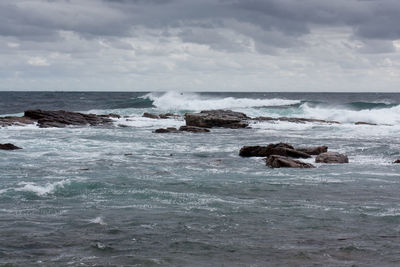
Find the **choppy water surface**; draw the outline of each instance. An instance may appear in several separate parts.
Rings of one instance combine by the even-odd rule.
[[[132,127],[40,129],[35,126],[0,128],[0,143],[11,142],[25,149],[16,151],[0,151],[0,263],[12,266],[90,266],[99,265],[134,266],[400,266],[400,167],[390,163],[400,156],[398,95],[338,94],[333,97],[320,94],[268,94],[130,94],[106,96],[102,93],[83,94],[63,97],[77,104],[72,110],[101,113],[112,112],[131,116],[128,121],[121,119],[114,124],[125,124]],[[152,134],[155,128],[184,125],[182,120],[154,120],[140,117],[145,110],[156,113],[170,111],[179,113],[214,108],[228,108],[256,116],[291,116],[339,120],[341,125],[274,123],[256,123],[249,129],[213,129],[211,133]],[[297,146],[314,145],[328,145],[330,150],[348,154],[350,164],[316,165],[317,169],[269,169],[260,158],[239,158],[238,151],[244,145],[265,145],[277,142],[287,142]],[[17,102],[12,109],[4,111],[6,97],[13,97],[12,93],[2,93],[2,114],[22,113]],[[61,108],[45,97],[36,95],[37,101],[47,102],[51,110]],[[20,97],[20,107],[27,107],[36,97],[32,92],[31,99]],[[354,125],[357,120],[381,124],[377,126]],[[95,95],[98,103],[84,108],[86,102],[93,101]],[[122,107],[110,106],[109,102],[124,103]]]

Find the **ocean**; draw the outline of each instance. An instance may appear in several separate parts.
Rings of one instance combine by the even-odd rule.
[[[0,92],[0,116],[21,115],[26,109],[63,110],[100,114],[116,113],[123,117],[114,121],[115,126],[91,127],[40,128],[35,125],[0,127],[0,143],[12,143],[24,149],[0,153],[0,266],[400,266],[400,165],[391,163],[400,157],[400,93],[265,93],[93,92]],[[159,134],[153,132],[156,128],[177,127],[186,124],[182,118],[154,119],[141,117],[144,112],[159,114],[169,112],[181,115],[207,109],[228,109],[245,113],[249,116],[298,117],[339,121],[340,125],[314,122],[294,123],[283,121],[251,122],[250,129],[213,128],[210,133],[181,133]],[[302,146],[327,145],[331,151],[347,154],[349,164],[316,164],[313,159],[303,160],[316,165],[315,169],[268,168],[262,158],[243,158],[238,155],[240,148],[246,145],[266,145],[281,142]],[[360,121],[377,125],[354,125]]]

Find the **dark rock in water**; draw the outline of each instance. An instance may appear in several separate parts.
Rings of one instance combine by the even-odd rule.
[[[179,129],[179,131],[184,131],[198,133],[205,132],[209,132],[211,131],[205,128],[198,127],[192,126],[181,126]]]
[[[206,128],[219,127],[230,128],[235,129],[240,128],[244,128],[248,126],[247,120],[251,118],[247,117],[244,113],[238,112],[234,112],[230,110],[209,110],[205,111],[201,111],[200,113],[185,113],[186,126],[193,126]]]
[[[110,118],[99,115],[91,114],[86,114],[73,112],[69,112],[61,110],[57,111],[30,110],[26,111],[25,112],[24,116],[33,120],[37,120],[38,125],[42,128],[53,127],[65,127],[69,125],[89,125],[93,126],[109,124],[113,121]]]
[[[110,114],[98,115],[97,116],[105,118],[117,118],[117,119],[121,118],[121,116],[117,114],[113,113],[108,113]]]
[[[267,158],[266,163],[266,165],[272,168],[315,168],[312,164],[306,163],[298,160],[290,159],[290,158],[278,155],[271,155]]]
[[[168,119],[173,118],[177,119],[175,118],[180,118],[181,116],[176,114],[170,113],[167,113],[163,114],[159,114],[159,117],[162,119]]]
[[[321,123],[336,124],[340,124],[340,122],[336,121],[323,120],[317,119],[300,118],[294,117],[280,117],[276,118],[268,117],[255,117],[257,118],[253,118],[253,120],[262,121],[285,121],[295,123],[299,123],[314,122]]]
[[[169,127],[167,128],[163,128],[157,129],[153,132],[156,133],[177,133],[181,132],[177,129],[173,127]]]
[[[371,123],[359,121],[360,122],[355,122],[355,125],[368,125],[375,126],[378,124],[372,123]]]
[[[341,154],[334,152],[326,152],[321,154],[320,154],[316,157],[315,162],[318,163],[348,163],[349,161],[347,156],[343,154]]]
[[[0,117],[0,127],[12,126],[14,125],[18,126],[22,126],[35,123],[35,120],[29,119],[31,118],[23,117],[8,116],[6,117]]]
[[[316,147],[312,147],[300,148],[296,148],[297,151],[300,151],[306,153],[310,155],[319,155],[319,154],[327,152],[328,148],[327,146],[318,146]]]
[[[121,128],[126,128],[131,127],[129,125],[121,124],[116,125]]]
[[[143,117],[155,119],[159,119],[160,117],[157,115],[150,113],[145,112],[142,116]]]
[[[283,143],[280,143],[276,144],[270,144],[267,146],[246,146],[242,147],[239,153],[240,156],[245,157],[267,157],[271,155],[278,155],[287,157],[300,158],[308,158],[312,157],[308,154],[300,151],[295,150],[291,145]]]
[[[18,147],[13,144],[9,143],[5,143],[7,144],[0,144],[0,149],[3,150],[14,150],[23,149],[19,147]]]
[[[395,164],[396,164],[400,163],[400,159],[398,159],[393,162]]]

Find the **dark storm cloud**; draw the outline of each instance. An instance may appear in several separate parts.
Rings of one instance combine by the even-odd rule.
[[[353,28],[354,38],[362,39],[365,43],[369,40],[394,40],[400,38],[400,1],[388,0],[367,1],[351,0],[322,1],[318,0],[212,0],[122,0],[80,1],[69,0],[59,1],[29,1],[18,0],[0,3],[0,35],[7,36],[13,36],[20,39],[43,40],[49,40],[56,38],[58,31],[72,31],[87,38],[102,36],[128,37],[134,35],[134,26],[140,26],[155,29],[162,29],[167,34],[169,29],[183,29],[178,35],[184,40],[192,42],[206,43],[217,49],[240,50],[236,44],[229,44],[230,40],[220,34],[207,31],[196,32],[195,28],[225,28],[247,36],[253,39],[258,47],[284,47],[298,45],[297,37],[310,33],[314,27],[337,26],[347,26]]]

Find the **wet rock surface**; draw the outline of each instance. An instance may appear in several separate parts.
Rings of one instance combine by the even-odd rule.
[[[181,132],[177,129],[173,127],[170,127],[166,128],[160,128],[155,130],[154,133],[177,133]]]
[[[5,143],[7,144],[0,144],[0,150],[15,150],[22,149],[21,147],[15,146],[16,145],[9,143]]]
[[[267,146],[246,146],[242,147],[239,153],[240,156],[245,157],[267,157],[271,155],[278,155],[286,157],[301,158],[308,158],[312,157],[308,154],[304,152],[300,151],[294,149],[294,147],[288,144],[284,143],[280,143],[276,144],[270,144]]]
[[[315,160],[316,163],[348,163],[349,161],[347,156],[346,155],[334,152],[326,152],[317,156]]]
[[[207,128],[219,127],[235,129],[240,128],[245,128],[249,126],[247,120],[251,119],[245,114],[240,112],[236,112],[229,110],[209,110],[205,111],[201,111],[200,113],[185,113],[186,126],[193,126]]]
[[[303,162],[298,160],[291,159],[291,158],[278,155],[270,155],[266,160],[266,165],[272,168],[316,168],[312,164]]]

